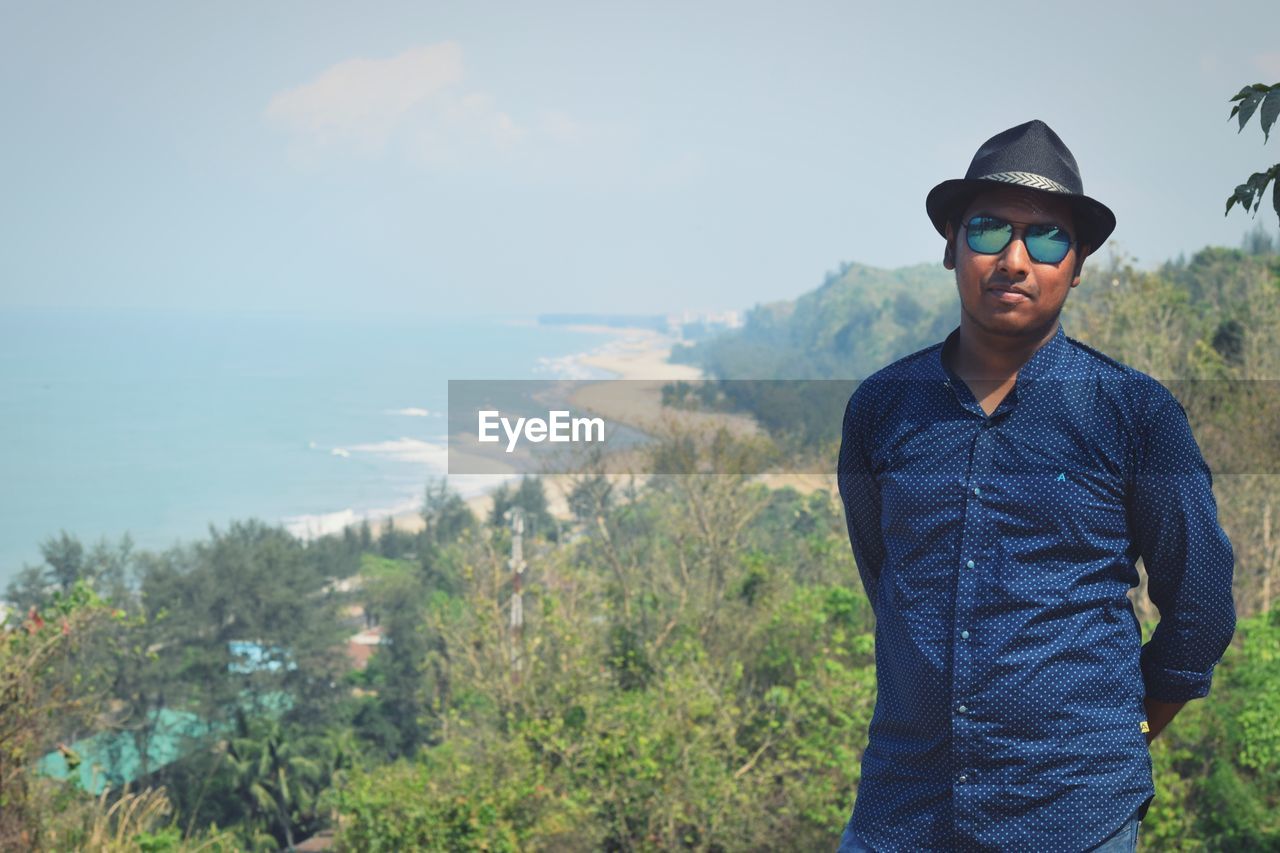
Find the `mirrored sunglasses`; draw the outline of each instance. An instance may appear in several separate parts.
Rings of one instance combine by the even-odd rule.
[[[1068,233],[1059,226],[1052,224],[1022,224],[1022,239],[1029,256],[1036,262],[1057,265],[1067,256],[1074,242]],[[981,254],[999,254],[1012,240],[1015,232],[1014,223],[989,215],[978,215],[970,219],[965,225],[967,246],[974,252]]]

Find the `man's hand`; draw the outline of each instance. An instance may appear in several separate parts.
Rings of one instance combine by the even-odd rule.
[[[1146,740],[1149,745],[1182,708],[1187,703],[1183,702],[1167,702],[1146,698],[1144,704],[1149,730],[1146,734]]]

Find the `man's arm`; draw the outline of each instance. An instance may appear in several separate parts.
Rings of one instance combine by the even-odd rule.
[[[879,489],[874,477],[867,451],[867,441],[870,436],[870,389],[864,381],[851,397],[845,411],[838,465],[838,485],[844,505],[849,536],[857,567],[873,611],[877,601],[877,590],[885,552],[880,524],[881,506]]]
[[[1214,667],[1229,644],[1236,623],[1232,594],[1233,550],[1219,524],[1210,473],[1195,441],[1183,408],[1161,388],[1144,420],[1130,505],[1130,524],[1149,578],[1148,593],[1160,612],[1160,622],[1141,654],[1150,740],[1160,732],[1187,701],[1208,695]]]

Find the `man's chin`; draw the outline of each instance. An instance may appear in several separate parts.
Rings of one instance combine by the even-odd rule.
[[[1007,311],[984,316],[976,316],[969,314],[970,319],[979,330],[989,335],[1016,340],[1036,339],[1048,335],[1050,331],[1056,328],[1058,318],[1055,317],[1048,321],[1037,321],[1017,313]]]

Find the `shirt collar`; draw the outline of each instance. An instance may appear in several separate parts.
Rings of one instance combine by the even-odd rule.
[[[1053,337],[1038,349],[1019,371],[1017,382],[1019,386],[1028,385],[1040,379],[1049,378],[1059,372],[1067,355],[1068,342],[1060,322]]]
[[[1051,375],[1056,367],[1061,365],[1068,349],[1067,338],[1060,322],[1053,336],[1035,352],[1019,370],[1018,381],[1031,381]],[[934,350],[929,369],[940,378],[959,378],[946,367],[943,361],[943,352],[957,346],[960,328],[956,327],[948,336],[943,343]]]

